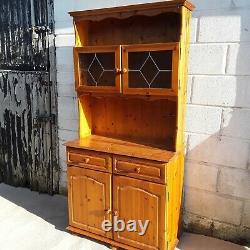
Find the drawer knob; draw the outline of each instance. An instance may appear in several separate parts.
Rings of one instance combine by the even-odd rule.
[[[89,163],[90,159],[89,158],[85,158],[85,160],[84,160],[86,164]]]
[[[139,174],[141,170],[140,167],[137,167],[136,170],[137,173]]]

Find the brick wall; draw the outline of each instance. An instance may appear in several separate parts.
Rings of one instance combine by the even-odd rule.
[[[187,230],[206,234],[235,241],[250,241],[250,103],[250,0],[193,0],[197,8],[193,14],[189,69],[188,100],[186,135],[187,147],[185,182],[184,223]],[[72,20],[66,12],[73,10],[87,9],[146,2],[142,0],[84,1],[76,0],[72,1],[62,0],[55,0],[55,8],[58,84],[59,100],[58,98],[60,151],[61,179],[60,185],[62,193],[66,190],[66,178],[65,149],[61,144],[66,140],[78,137],[78,119],[76,99],[73,84],[73,70],[72,47],[74,43]]]

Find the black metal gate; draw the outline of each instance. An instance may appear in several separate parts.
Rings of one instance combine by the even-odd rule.
[[[38,191],[51,193],[58,192],[58,172],[57,131],[56,120],[57,108],[55,70],[54,32],[53,11],[53,0],[0,0],[0,181],[16,186],[25,186]]]

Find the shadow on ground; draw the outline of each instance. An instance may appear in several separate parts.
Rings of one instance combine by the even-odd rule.
[[[16,205],[21,207],[33,214],[43,219],[49,223],[55,226],[56,229],[64,231],[68,223],[68,217],[67,198],[63,196],[57,195],[52,196],[45,194],[40,194],[36,192],[30,191],[29,189],[12,187],[4,184],[0,184],[0,197],[1,197]]]

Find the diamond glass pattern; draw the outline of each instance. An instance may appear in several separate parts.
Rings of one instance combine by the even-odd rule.
[[[128,67],[129,87],[132,88],[171,88],[172,76],[172,51],[165,50],[163,51],[156,51],[134,52],[128,52]]]
[[[81,85],[94,86],[98,87],[99,86],[115,86],[115,54],[112,52],[104,52],[100,53],[80,53],[79,56],[79,63],[81,78]]]

